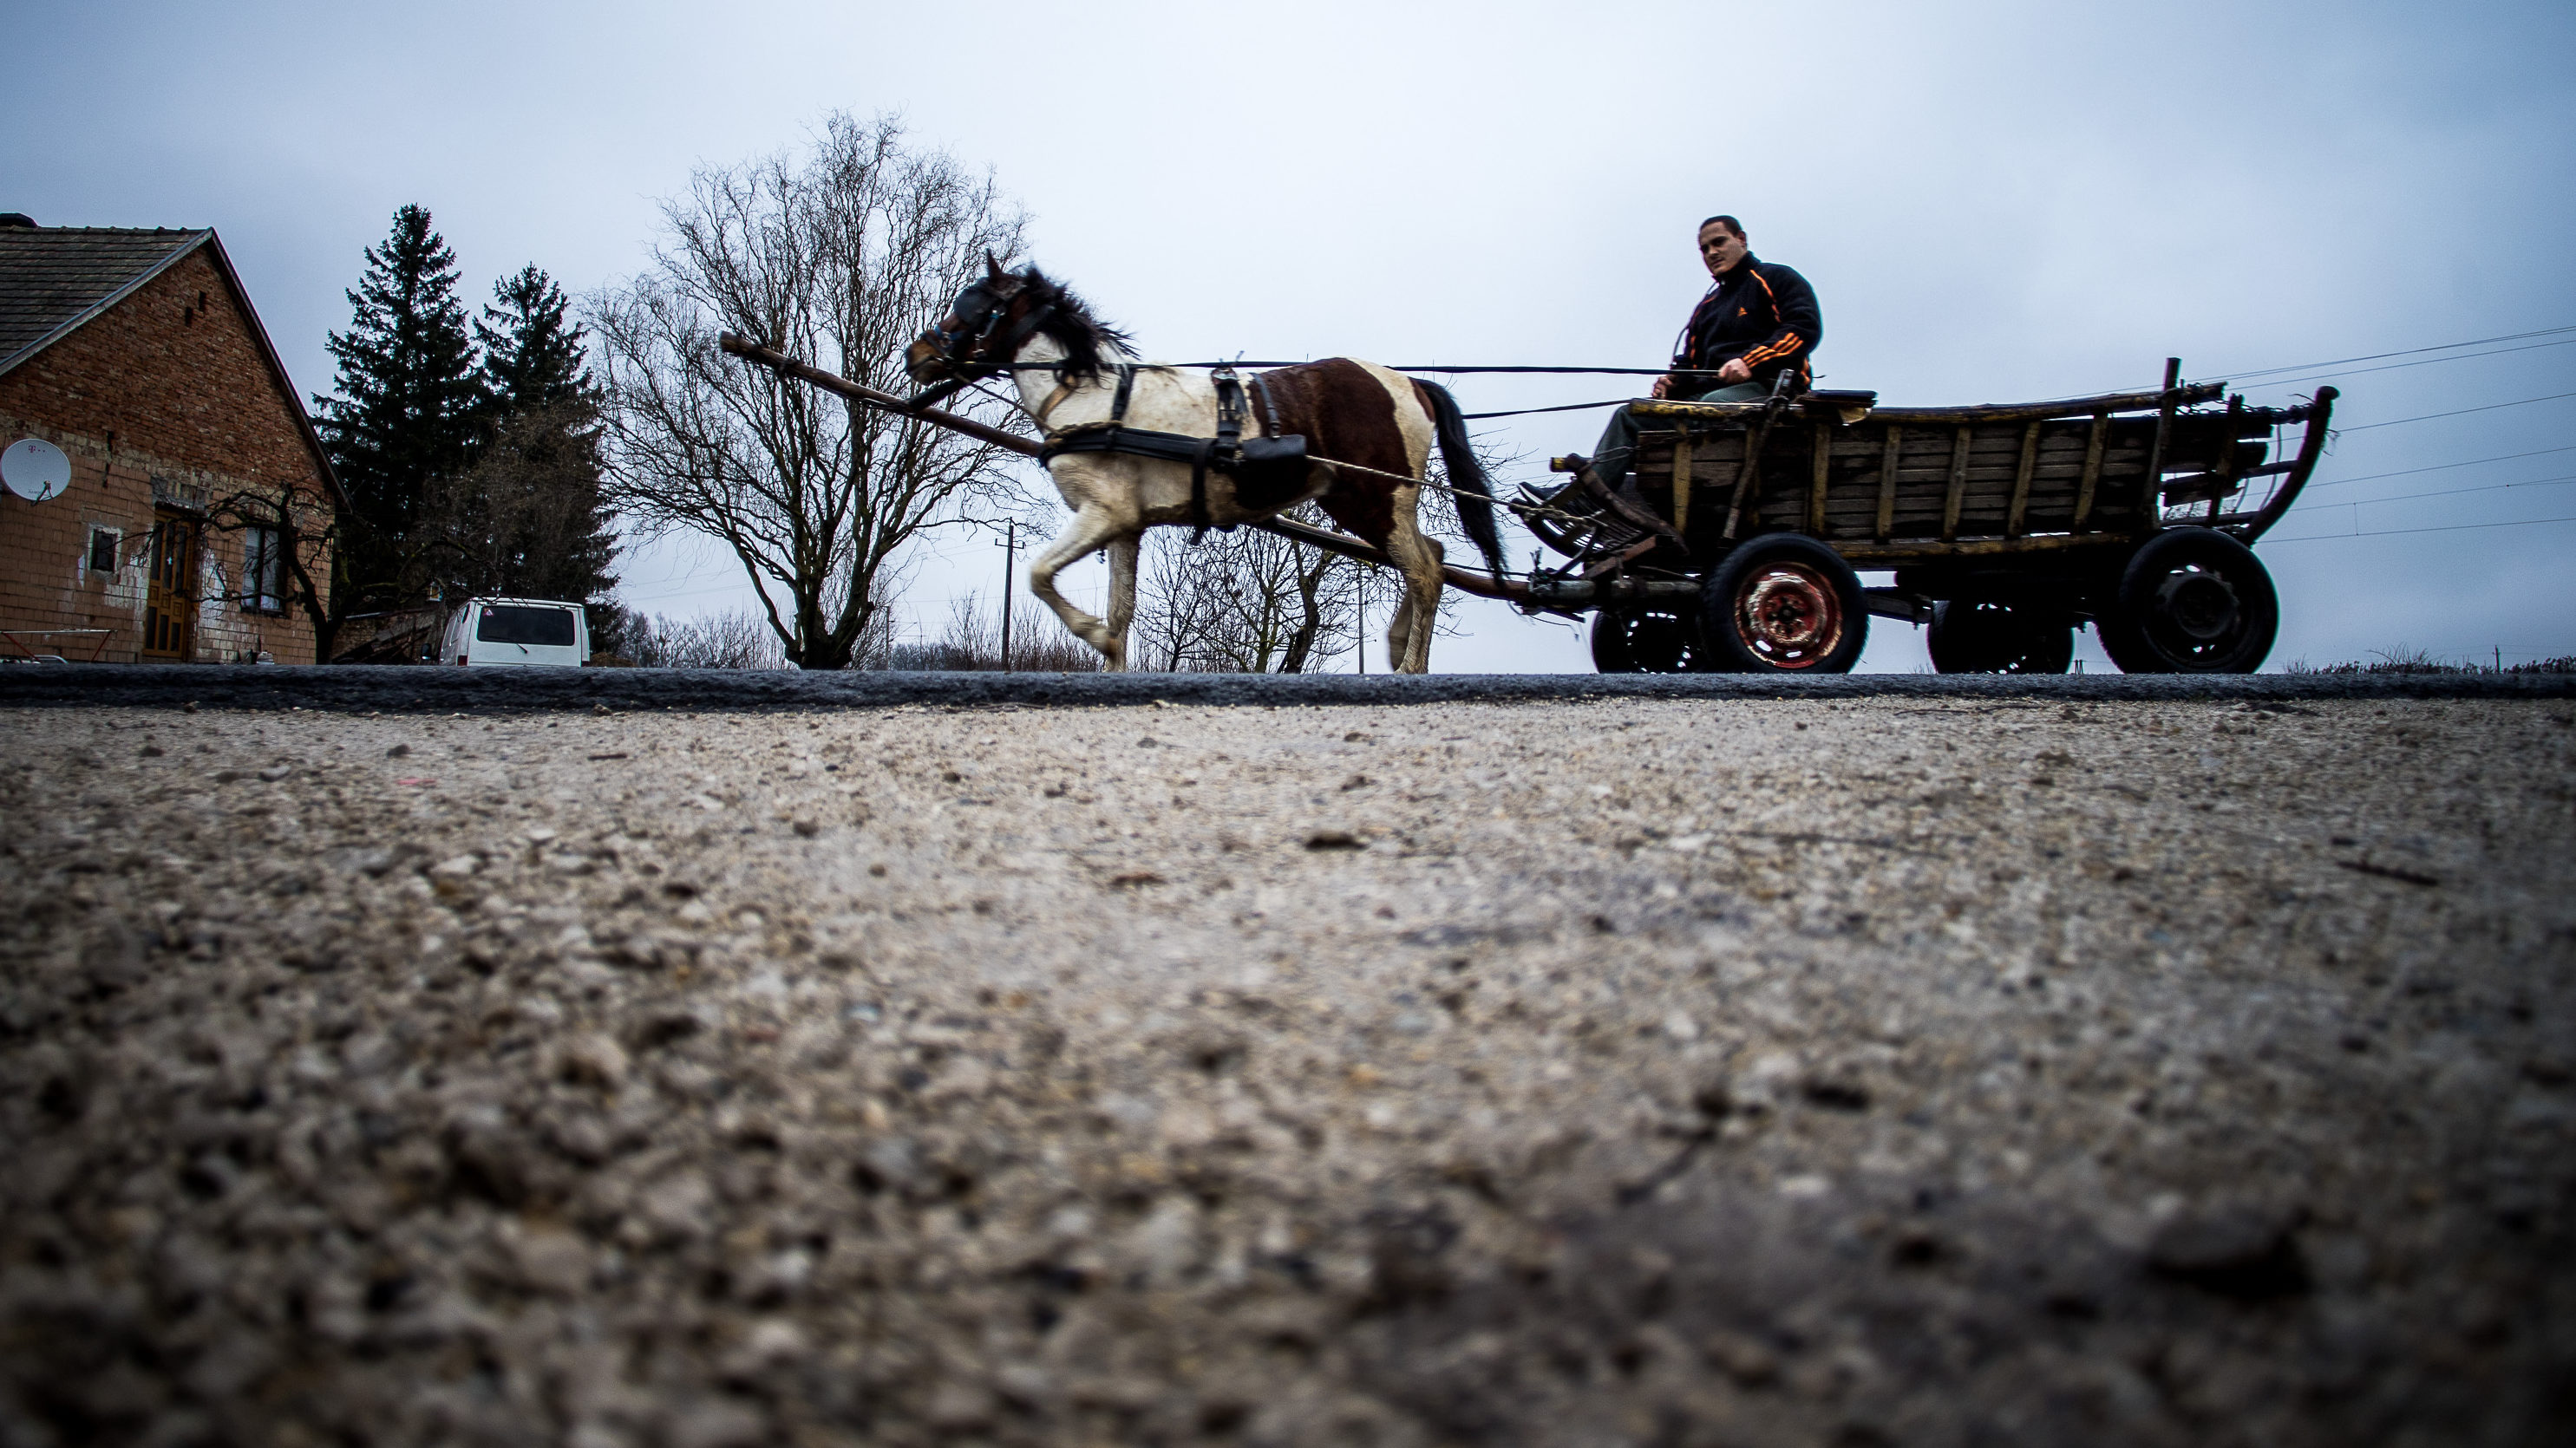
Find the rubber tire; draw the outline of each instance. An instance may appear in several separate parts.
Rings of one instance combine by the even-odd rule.
[[[1834,549],[1809,536],[1776,532],[1751,538],[1731,551],[1705,579],[1701,596],[1702,655],[1707,671],[1797,675],[1848,673],[1856,664],[1866,644],[1869,615],[1859,577]],[[1812,661],[1785,666],[1748,643],[1737,624],[1736,598],[1758,574],[1776,564],[1806,571],[1832,591],[1840,613],[1839,637]]]
[[[1595,613],[1590,636],[1591,652],[1597,671],[1604,674],[1633,673],[1681,673],[1698,671],[1700,650],[1692,619],[1670,609],[1606,609]]]
[[[2059,615],[2030,606],[1981,601],[1946,600],[1935,603],[1927,638],[1928,650],[1936,673],[2066,674],[2072,666],[2074,629]]]
[[[2096,627],[2106,652],[2125,673],[2251,674],[2260,668],[2276,638],[2279,620],[2278,598],[2267,571],[2251,549],[2226,534],[2200,527],[2174,527],[2159,533],[2140,548],[2124,568],[2110,607],[2104,610]],[[2214,593],[2203,579],[2217,584],[2222,592]]]

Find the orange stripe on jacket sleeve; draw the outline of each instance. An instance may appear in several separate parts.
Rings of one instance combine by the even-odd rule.
[[[1805,343],[1792,331],[1783,335],[1780,339],[1742,355],[1741,359],[1749,366],[1759,365],[1795,351]]]

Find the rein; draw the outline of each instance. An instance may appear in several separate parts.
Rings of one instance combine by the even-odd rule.
[[[1719,369],[1587,367],[1567,366],[1382,364],[1392,371],[1407,373],[1420,372],[1448,374],[1515,374],[1688,376],[1696,375],[1717,376]],[[1262,369],[1299,366],[1316,359],[1293,361],[1263,360],[1259,361],[1223,360],[1193,362],[1142,363],[1138,365],[1181,370],[1214,369],[1224,367]],[[952,361],[952,365],[972,365],[990,372],[1056,369],[1062,362],[981,362],[970,364]]]

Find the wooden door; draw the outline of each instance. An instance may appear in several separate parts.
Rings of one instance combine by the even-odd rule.
[[[191,521],[167,511],[157,514],[152,537],[151,565],[140,656],[145,660],[186,661],[192,656],[193,629],[196,613],[196,528]]]

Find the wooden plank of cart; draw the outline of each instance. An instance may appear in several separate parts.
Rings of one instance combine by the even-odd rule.
[[[2077,627],[2093,625],[2114,662],[2128,672],[2250,672],[2262,664],[2278,624],[2277,595],[2250,545],[2285,514],[2319,461],[2335,394],[2329,386],[2304,407],[2254,409],[2216,383],[2181,385],[2172,361],[2163,390],[2022,405],[1880,408],[1871,393],[1819,392],[1749,404],[1631,403],[1643,430],[1632,473],[1615,482],[1590,476],[1551,493],[1523,490],[1523,520],[1568,562],[1532,575],[1524,606],[1593,618],[1593,655],[1602,671],[1843,672],[1858,658],[1870,613],[1929,625],[1932,660],[1942,672],[2066,672]],[[1863,590],[1857,570],[1893,571],[1892,587]]]

